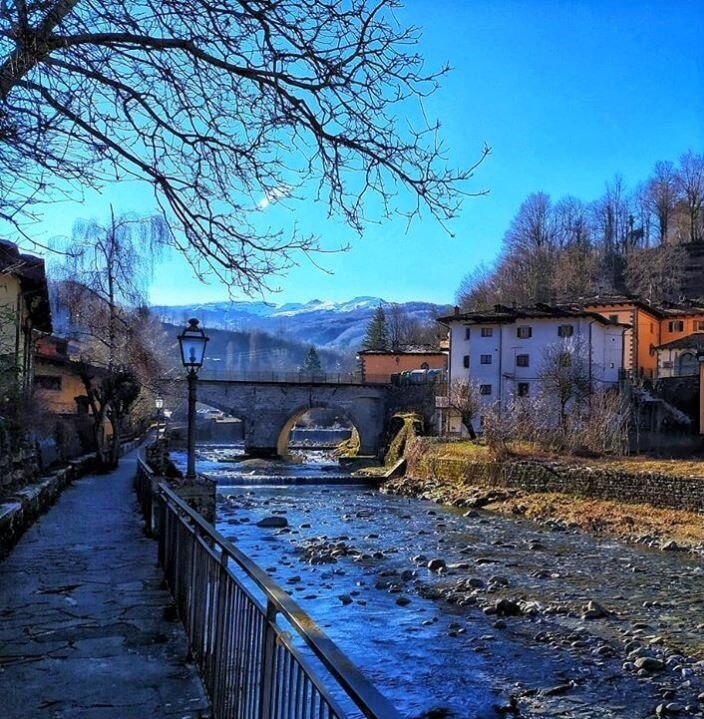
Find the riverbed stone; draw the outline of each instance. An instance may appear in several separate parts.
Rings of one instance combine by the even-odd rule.
[[[288,527],[288,521],[285,517],[279,516],[269,516],[260,520],[255,524],[259,527],[266,528],[283,528]]]
[[[427,568],[431,571],[435,572],[439,572],[446,568],[446,563],[444,559],[440,558],[435,558],[430,560],[429,560],[427,564]]]
[[[643,670],[648,673],[655,673],[663,671],[665,668],[665,662],[655,657],[647,656],[636,658],[634,665],[639,670]]]

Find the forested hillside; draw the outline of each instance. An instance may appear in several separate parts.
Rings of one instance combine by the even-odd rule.
[[[619,175],[606,183],[603,195],[594,201],[586,201],[570,195],[555,200],[543,192],[532,193],[521,204],[504,237],[501,254],[494,266],[481,266],[466,276],[457,292],[458,303],[465,309],[489,306],[499,302],[514,301],[521,304],[601,293],[634,293],[653,301],[676,300],[687,294],[700,294],[685,279],[687,265],[691,263],[692,248],[704,246],[704,156],[690,151],[682,155],[677,163],[666,161],[656,163],[649,177],[629,188]]]

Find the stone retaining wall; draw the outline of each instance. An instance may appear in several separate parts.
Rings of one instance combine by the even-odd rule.
[[[38,517],[52,506],[65,487],[94,468],[94,455],[90,454],[70,461],[67,466],[57,470],[14,492],[12,499],[0,505],[0,559],[6,556],[22,535],[34,522]],[[121,455],[133,450],[141,441],[137,439],[121,443]]]
[[[586,497],[630,503],[645,503],[656,507],[694,511],[704,511],[704,477],[687,477],[648,472],[629,472],[618,469],[526,461],[513,461],[505,463],[499,474],[502,484],[532,492],[557,492],[580,495]]]
[[[420,451],[416,448],[413,458],[409,462],[408,475],[417,478],[444,480],[451,482],[515,488],[530,492],[550,492],[572,494],[590,498],[624,502],[649,504],[656,507],[704,512],[704,476],[681,476],[650,472],[631,472],[618,468],[609,468],[564,462],[512,459],[501,462],[479,461],[433,456],[431,451]]]

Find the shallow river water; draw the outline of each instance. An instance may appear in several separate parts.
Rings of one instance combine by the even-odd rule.
[[[468,513],[423,501],[385,495],[365,485],[355,483],[321,454],[307,456],[301,464],[239,459],[236,447],[199,447],[199,469],[219,482],[218,528],[283,586],[405,716],[500,717],[617,717],[639,719],[664,713],[704,717],[704,571],[700,556],[634,547],[575,531],[482,512]],[[285,516],[289,526],[283,529],[259,528],[255,523],[271,515]],[[664,662],[664,667],[637,668],[643,656]],[[438,572],[427,569],[431,559],[445,566]]]

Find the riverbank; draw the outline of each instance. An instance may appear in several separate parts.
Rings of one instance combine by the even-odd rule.
[[[629,542],[671,550],[680,549],[704,552],[704,475],[704,463],[696,461],[647,459],[643,458],[593,459],[556,457],[544,454],[517,454],[500,461],[494,459],[487,447],[469,442],[440,442],[416,437],[409,445],[406,454],[408,465],[405,476],[388,480],[382,484],[382,491],[470,509],[479,507],[506,515],[525,517],[558,528],[578,528],[602,536],[614,536]]]

